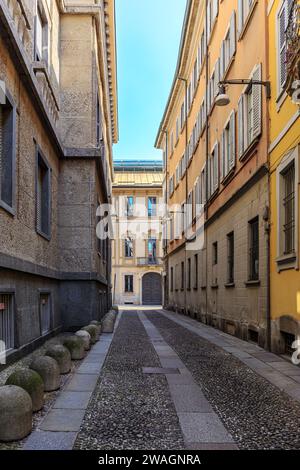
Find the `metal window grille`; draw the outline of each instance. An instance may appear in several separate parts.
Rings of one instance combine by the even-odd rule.
[[[228,273],[227,279],[228,283],[234,283],[234,234],[232,231],[231,233],[227,235],[228,250],[227,263],[228,269],[227,267]]]
[[[283,201],[284,211],[284,224],[283,228],[284,232],[284,253],[287,254],[293,253],[295,250],[295,167],[293,163],[285,172],[283,175],[284,181],[284,197]]]
[[[13,310],[14,306],[14,298],[12,294],[0,294],[0,340],[4,342],[4,346],[6,351],[10,350],[14,348],[14,314]]]
[[[250,227],[250,236],[249,259],[249,280],[259,280],[259,224],[258,217],[249,223]]]
[[[41,334],[44,335],[50,332],[51,328],[51,301],[50,294],[41,294],[40,297],[40,316]]]

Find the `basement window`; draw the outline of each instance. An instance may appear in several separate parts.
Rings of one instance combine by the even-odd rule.
[[[257,331],[252,329],[248,329],[248,341],[252,342],[257,344],[258,342],[258,333]]]
[[[0,339],[3,343],[4,348],[0,346],[0,353],[14,349],[14,298],[13,294],[0,293]]]

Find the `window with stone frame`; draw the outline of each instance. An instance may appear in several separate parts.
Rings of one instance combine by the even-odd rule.
[[[187,289],[190,290],[191,290],[191,258],[188,258],[187,263]]]
[[[43,236],[49,239],[51,234],[51,168],[39,149],[37,147],[37,161],[36,184],[36,228],[38,233]]]
[[[124,289],[125,293],[133,293],[134,291],[133,279],[133,275],[125,275],[124,278],[124,282],[125,284]]]
[[[233,284],[234,282],[234,232],[232,232],[227,235],[227,283],[229,284]]]
[[[37,0],[36,5],[35,28],[34,39],[35,37],[35,61],[45,61],[47,65],[48,63],[49,36],[49,29],[48,24],[47,17],[44,10],[43,3],[39,0]]]
[[[249,222],[249,281],[259,281],[259,219],[260,218],[256,217]]]
[[[184,290],[185,286],[184,283],[185,285],[185,275],[184,268],[185,270],[184,266],[184,262],[182,260],[181,265],[181,290]]]
[[[7,94],[3,93],[4,102],[0,102],[0,205],[9,212],[14,213],[15,199],[14,201],[15,191],[15,182],[16,148],[16,110],[11,99]]]
[[[124,241],[124,254],[125,258],[133,258],[133,241],[128,235],[127,237]]]
[[[298,209],[299,157],[299,147],[297,146],[284,155],[277,168],[277,211],[278,215],[277,242],[277,265],[278,269],[297,268],[298,264],[297,258],[298,254]]]
[[[195,254],[194,257],[194,288],[195,290],[198,289],[198,284],[199,272],[198,255],[199,254]]]

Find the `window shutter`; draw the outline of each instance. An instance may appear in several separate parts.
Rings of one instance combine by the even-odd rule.
[[[223,39],[220,51],[220,81],[223,77],[225,72],[225,42]]]
[[[215,74],[214,91],[214,98],[218,95],[218,91],[219,89],[218,85],[220,80],[220,58],[218,58],[218,59],[215,66]]]
[[[282,88],[286,80],[286,27],[286,23],[287,9],[285,4],[279,14],[278,22],[279,20],[279,59],[278,57],[279,63],[279,71],[280,87]]]
[[[222,181],[224,179],[225,175],[224,162],[225,164],[225,131],[223,130],[221,138],[220,151],[220,181]]]
[[[211,3],[212,2],[208,1],[207,8],[207,25],[208,29],[207,34],[207,40],[209,41],[211,30]]]
[[[238,0],[238,35],[240,35],[242,31],[243,27],[243,0]]]
[[[212,9],[213,7],[212,16],[212,24],[218,15],[219,5],[219,0],[211,0],[213,1],[213,5]]]
[[[253,85],[252,99],[253,101],[253,139],[257,138],[261,134],[262,122],[262,85]],[[253,74],[252,79],[255,80],[261,80],[261,64],[258,64]]]
[[[236,18],[235,11],[233,11],[230,22],[230,58],[232,58],[236,52]]]
[[[214,182],[214,190],[215,192],[218,188],[219,184],[219,147],[217,142],[214,148],[214,159],[213,164],[214,170],[213,174]]]
[[[230,147],[229,166],[229,171],[235,167],[236,161],[236,141],[235,122],[235,111],[233,111],[230,117]]]
[[[9,105],[5,108],[1,109],[0,122],[0,192],[1,190],[0,196],[3,202],[5,202],[9,207],[13,207],[13,177],[14,155],[14,147],[13,149],[15,126],[15,113],[13,108]]]
[[[243,154],[245,146],[244,137],[244,95],[241,95],[241,96],[238,102],[238,151],[239,159]]]

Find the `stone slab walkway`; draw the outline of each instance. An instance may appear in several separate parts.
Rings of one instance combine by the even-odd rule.
[[[158,313],[161,313],[167,318],[180,325],[192,332],[214,344],[238,359],[259,375],[264,378],[284,392],[292,398],[300,401],[300,367],[299,367],[275,354],[271,353],[256,345],[239,339],[214,328],[207,326],[192,319],[173,312],[162,310]]]
[[[99,342],[94,345],[81,364],[59,395],[53,406],[33,433],[29,436],[22,450],[71,450],[73,447],[87,408],[93,392],[96,386],[102,368],[110,347],[114,334],[102,334]],[[121,315],[119,315],[116,324],[116,329]]]
[[[232,438],[229,434],[205,397],[201,389],[194,380],[191,374],[179,357],[163,338],[157,329],[146,317],[143,313],[139,313],[139,317],[147,333],[158,356],[162,366],[166,368],[165,373],[168,383],[171,396],[178,416],[181,429],[184,439],[186,449],[200,450],[209,448],[218,449],[238,449]],[[180,372],[177,374],[172,374],[168,368],[172,368]]]

